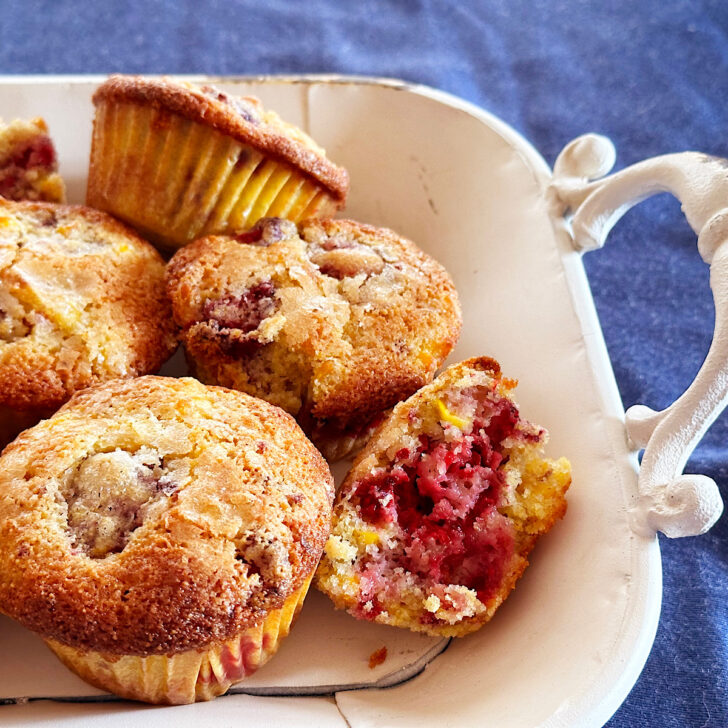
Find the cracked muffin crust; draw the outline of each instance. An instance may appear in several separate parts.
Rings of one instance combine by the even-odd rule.
[[[565,493],[571,482],[569,461],[544,459],[542,452],[548,436],[545,430],[522,419],[511,396],[516,383],[501,376],[497,362],[482,356],[453,366],[405,402],[399,403],[356,459],[337,495],[332,528],[316,578],[317,585],[337,606],[362,619],[441,636],[463,636],[487,622],[512,589],[528,564],[527,556],[537,540],[566,512]]]
[[[291,412],[328,458],[340,457],[358,443],[358,438],[381,413],[428,382],[454,346],[460,331],[461,315],[455,287],[444,269],[412,243],[391,231],[348,220],[308,220],[299,224],[267,217],[250,230],[236,236],[215,236],[201,239],[179,251],[168,264],[167,286],[190,366],[202,381],[235,388],[259,396]]]
[[[5,126],[0,119],[0,196],[10,200],[27,200],[57,202],[65,202],[65,185],[58,172],[57,155],[46,124],[42,117],[26,121],[17,119]]]
[[[0,456],[0,609],[46,639],[65,662],[95,684],[128,697],[155,702],[186,702],[219,694],[270,655],[294,616],[289,607],[288,622],[269,626],[252,646],[249,632],[293,603],[298,609],[328,534],[334,485],[326,463],[287,413],[243,393],[203,385],[195,380],[147,376],[131,380],[118,380],[80,392],[54,416],[21,434]],[[112,672],[135,657],[145,662],[146,680],[159,675],[158,693],[143,690],[133,678],[135,668]]]
[[[204,235],[245,229],[267,214],[295,220],[332,214],[344,205],[349,183],[347,171],[328,160],[324,150],[300,129],[281,120],[275,112],[264,109],[257,98],[232,96],[211,85],[199,86],[173,79],[114,75],[101,85],[92,98],[96,107],[86,203],[126,220],[151,240],[173,249]]]
[[[90,208],[29,202],[13,202],[0,199],[0,429],[1,445],[42,416],[47,416],[79,389],[116,377],[131,377],[156,371],[175,349],[174,326],[164,288],[164,263],[152,246],[116,220]]]

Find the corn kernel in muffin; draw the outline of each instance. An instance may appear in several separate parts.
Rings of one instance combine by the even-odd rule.
[[[332,598],[336,606],[359,618],[437,635],[461,636],[477,629],[492,617],[528,564],[526,557],[536,542],[566,511],[565,493],[570,484],[570,465],[565,458],[552,462],[541,455],[548,433],[521,418],[510,392],[515,383],[501,377],[497,363],[484,357],[456,364],[395,409],[355,461],[338,494],[331,533],[316,577],[318,587]]]
[[[445,269],[415,246],[391,231],[345,220],[309,220],[299,224],[269,217],[244,234],[203,238],[177,252],[168,266],[168,289],[190,366],[203,381],[242,390],[268,400],[292,413],[324,453],[332,459],[352,448],[382,412],[432,379],[436,370],[454,346],[460,331],[461,315],[456,291]]]

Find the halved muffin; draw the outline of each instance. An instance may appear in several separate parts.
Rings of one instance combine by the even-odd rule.
[[[267,217],[249,231],[235,236],[210,236],[179,250],[168,266],[168,289],[190,366],[200,380],[245,391],[268,400],[292,413],[330,460],[347,453],[382,412],[430,381],[458,338],[462,319],[456,291],[445,269],[414,244],[391,231],[347,220],[308,220],[299,224]]]
[[[296,221],[308,217],[330,215],[343,206],[348,189],[348,173],[328,160],[323,149],[301,130],[281,120],[274,112],[265,110],[256,98],[232,96],[211,85],[198,86],[173,79],[114,75],[101,85],[92,98],[96,107],[87,192],[87,204],[106,211],[128,222],[146,237],[167,248],[177,248],[201,236],[244,229],[262,217],[275,215]]]
[[[316,578],[317,585],[340,607],[358,618],[436,635],[461,636],[479,628],[492,617],[528,564],[527,556],[537,540],[566,512],[565,493],[570,484],[570,465],[565,458],[554,461],[542,457],[547,431],[522,419],[510,393],[516,383],[501,376],[497,362],[483,356],[454,365],[406,401],[399,403],[356,459],[336,497],[332,529]]]
[[[32,202],[13,202],[0,199],[0,448],[18,432],[55,410],[79,389],[117,377],[129,377],[155,372],[177,346],[171,311],[164,291],[164,263],[155,249],[128,228],[106,214],[84,207]]]
[[[262,665],[276,650],[300,608],[329,531],[333,482],[326,463],[289,415],[267,403],[238,392],[206,386],[190,378],[147,377],[109,382],[79,393],[55,415],[21,434],[0,456],[0,610],[42,636],[59,658],[88,682],[123,697],[155,703],[183,703],[211,699]]]

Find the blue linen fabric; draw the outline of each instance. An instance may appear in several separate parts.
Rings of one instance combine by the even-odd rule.
[[[397,77],[443,89],[486,108],[525,134],[551,164],[564,144],[584,131],[600,131],[615,140],[620,167],[657,154],[693,149],[728,157],[728,4],[725,0],[572,2],[553,0],[499,0],[487,3],[470,0],[361,0],[355,3],[332,0],[251,2],[186,0],[77,3],[62,1],[1,0],[0,73],[148,72],[234,74],[333,72]],[[587,256],[585,262],[624,404],[644,403],[660,409],[670,403],[693,378],[710,343],[714,316],[707,269],[698,256],[693,235],[672,198],[656,198],[629,213],[616,227],[605,249]],[[635,688],[608,726],[719,727],[728,725],[728,518],[724,518],[707,536],[673,541],[661,539],[664,570],[663,611],[653,651]],[[728,498],[727,416],[717,422],[691,458],[686,471],[711,475]]]

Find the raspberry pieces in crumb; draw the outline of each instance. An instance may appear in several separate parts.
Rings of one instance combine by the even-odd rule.
[[[222,328],[239,330],[245,333],[252,331],[258,327],[262,321],[273,313],[275,309],[275,288],[270,279],[259,283],[247,289],[241,294],[237,296],[227,296],[221,299],[209,300],[203,305],[203,315],[219,324]]]
[[[441,636],[462,636],[479,628],[493,616],[528,564],[527,556],[539,536],[547,532],[566,511],[565,492],[570,484],[570,466],[565,457],[555,461],[542,457],[547,431],[523,419],[511,397],[512,382],[501,383],[500,370],[495,361],[482,357],[456,364],[407,400],[396,406],[355,462],[338,493],[330,539],[318,571],[317,584],[339,606],[355,617]]]

